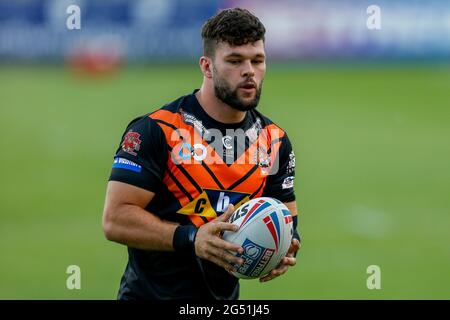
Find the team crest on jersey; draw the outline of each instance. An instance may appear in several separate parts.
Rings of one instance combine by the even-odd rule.
[[[122,145],[122,150],[127,153],[131,154],[131,155],[135,156],[138,154],[135,152],[139,151],[141,142],[143,142],[138,138],[140,138],[140,134],[131,130],[125,135]]]
[[[259,146],[256,151],[254,157],[254,163],[256,163],[261,169],[262,174],[267,175],[269,171],[269,169],[271,165],[271,159],[265,147]]]
[[[203,189],[203,192],[195,199],[179,210],[178,213],[188,215],[195,215],[210,218],[215,218],[225,212],[230,203],[234,205],[236,209],[249,200],[249,195],[251,194],[225,190]]]

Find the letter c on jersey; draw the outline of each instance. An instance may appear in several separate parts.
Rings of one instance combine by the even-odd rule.
[[[195,208],[194,213],[196,214],[200,214],[204,211],[204,207],[207,203],[206,199],[202,198],[198,199],[195,205]]]

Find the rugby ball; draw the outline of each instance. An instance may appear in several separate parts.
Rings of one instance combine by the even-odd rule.
[[[243,265],[235,265],[237,272],[232,271],[233,275],[239,278],[246,279],[250,279],[259,278],[266,275],[279,264],[281,260],[287,253],[290,246],[293,235],[293,225],[291,213],[283,203],[273,198],[265,197],[259,197],[251,200],[243,204],[233,213],[228,222],[236,225],[240,228],[236,232],[226,231],[223,233],[222,238],[227,241],[241,246],[244,250],[243,254],[235,253],[233,254],[244,259]]]

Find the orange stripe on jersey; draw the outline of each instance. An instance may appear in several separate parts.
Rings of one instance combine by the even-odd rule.
[[[209,222],[215,219],[215,218],[210,217],[206,217],[206,218],[208,221]]]
[[[252,158],[259,147],[263,147],[267,149],[270,148],[270,144],[274,141],[281,138],[285,135],[284,131],[274,124],[269,124],[261,132],[258,137],[240,157],[234,162],[232,166],[236,165],[240,165],[250,163],[252,163]]]
[[[265,179],[257,190],[252,194],[250,198],[252,199],[254,198],[261,197],[263,192],[266,185],[266,181],[268,180]]]
[[[169,111],[165,110],[158,110],[150,115],[151,118],[155,120],[161,120],[172,126],[172,130],[167,130],[167,126],[161,125],[165,127],[163,130],[166,136],[166,139],[171,146],[174,143],[169,143],[169,141],[179,143],[179,134],[180,132],[182,135],[185,131],[187,133],[185,139],[188,138],[191,140],[185,142],[192,144],[197,143],[202,143],[206,149],[207,147],[209,161],[216,163],[223,163],[223,160],[211,146],[209,146],[192,126],[185,123],[182,118],[181,114],[177,113],[173,113]],[[174,128],[178,129],[179,133],[174,134]]]
[[[204,224],[205,223],[201,217],[196,215],[190,215],[189,218],[194,225],[198,228]]]
[[[210,174],[208,174],[201,164],[197,163],[187,164],[179,164],[178,166],[169,158],[168,165],[168,170],[174,172],[180,171],[179,166],[185,169],[185,172],[176,177],[178,177],[183,185],[193,186],[193,184],[186,175],[190,175],[191,179],[195,181],[197,185],[201,186],[203,188],[217,188],[217,184]]]
[[[187,205],[189,202],[193,200],[191,196],[186,194],[184,187],[172,178],[170,174],[166,174],[164,178],[163,177],[163,182],[167,187],[169,191],[173,194],[180,203],[182,207],[183,206]]]
[[[227,190],[251,194],[254,198],[262,195],[266,182],[267,174],[275,163],[281,144],[281,140],[285,134],[283,130],[274,124],[267,125],[249,147],[230,165],[226,164],[222,158],[207,142],[203,140],[198,131],[191,125],[184,122],[182,114],[160,109],[148,116],[156,121],[163,131],[170,149],[170,153],[167,165],[167,173],[162,181],[180,202],[183,207],[199,196],[204,189],[216,189]],[[197,216],[192,216],[191,220],[196,226],[204,224],[205,220]]]
[[[167,110],[160,109],[150,114],[149,117],[155,120],[158,119],[158,120],[162,120],[178,128],[182,121],[180,121],[181,119],[180,114],[171,112]]]
[[[170,175],[171,180],[175,183],[178,182],[183,188],[183,193],[188,193],[194,199],[199,196],[202,191],[200,187],[199,191],[194,184],[190,181],[186,175],[186,174],[191,175],[187,172],[183,173],[180,169],[180,167],[174,166],[170,170],[171,175],[167,171],[167,175]],[[193,180],[197,185],[198,181]]]
[[[218,155],[216,151],[203,140],[193,127],[184,123],[180,114],[164,110],[159,110],[149,116],[156,121],[164,121],[165,123],[157,122],[163,130],[167,141],[170,147],[175,150],[169,158],[168,167],[171,172],[175,171],[178,165],[182,165],[190,176],[195,176],[197,184],[201,185],[206,188],[213,188],[218,187],[218,181],[215,180],[205,167],[210,162],[223,164],[223,160]],[[183,133],[196,143],[192,143],[192,141],[185,141],[190,145],[194,145],[194,153],[196,150],[195,146],[199,147],[203,146],[207,152],[206,161],[201,162],[194,159],[194,157],[184,160],[177,159],[176,155],[179,150],[176,148],[182,148],[183,141],[179,139]],[[183,183],[192,184],[188,179],[179,178],[183,179]],[[174,156],[178,163],[174,163],[172,156]]]
[[[182,143],[183,141],[180,135],[175,132],[172,128],[163,124],[161,124],[160,127],[166,137],[167,144],[172,148],[174,148],[178,143]]]
[[[237,188],[240,190],[251,190],[255,185],[259,185],[262,179],[265,180],[267,174],[272,169],[277,169],[280,163],[275,163],[281,144],[281,138],[285,135],[284,131],[275,125],[269,125],[265,127],[256,140],[246,151],[228,170],[244,170],[245,173],[238,180],[227,188],[233,190]],[[264,169],[259,167],[264,165],[264,160],[267,161],[268,166]],[[262,195],[262,191],[257,193]],[[263,174],[263,169],[266,172]]]

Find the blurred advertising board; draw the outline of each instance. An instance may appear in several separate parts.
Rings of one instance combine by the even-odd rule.
[[[363,0],[328,1],[324,0],[220,0],[214,1],[192,0],[31,0],[0,0],[0,59],[43,60],[62,59],[80,48],[88,47],[92,50],[108,50],[129,60],[194,59],[201,53],[201,27],[205,20],[222,8],[241,6],[248,9],[257,15],[267,28],[267,49],[269,56],[281,59],[352,58],[370,59],[375,58],[450,58],[450,6],[448,0],[413,1],[401,0],[380,0],[375,3],[380,9],[380,29],[372,30],[367,27],[367,21],[370,16],[366,9],[374,2]],[[80,7],[81,29],[69,30],[65,24],[69,15],[66,11],[71,4]]]

